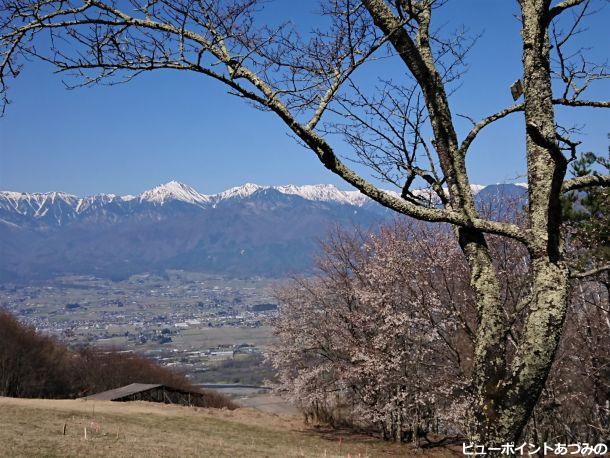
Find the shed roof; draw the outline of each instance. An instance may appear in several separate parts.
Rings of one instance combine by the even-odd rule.
[[[132,395],[136,393],[143,392],[147,391],[151,389],[156,388],[164,386],[160,384],[152,384],[132,383],[132,384],[118,388],[102,392],[92,395],[86,397],[83,399],[91,400],[110,401],[120,399],[124,397]]]

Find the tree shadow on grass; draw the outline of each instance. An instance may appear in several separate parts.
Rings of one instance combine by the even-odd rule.
[[[445,436],[429,434],[422,438],[419,447],[412,443],[405,443],[399,444],[381,440],[378,435],[373,431],[356,430],[345,427],[334,428],[329,426],[319,425],[314,425],[303,431],[303,433],[310,436],[319,437],[330,442],[343,443],[347,446],[350,444],[374,444],[382,449],[376,449],[376,452],[382,451],[389,455],[433,457],[436,456],[463,456],[462,449],[462,444],[464,439],[458,436]]]

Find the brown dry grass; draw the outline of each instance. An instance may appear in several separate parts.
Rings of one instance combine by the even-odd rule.
[[[49,400],[0,398],[0,456],[15,457],[185,457],[189,456],[216,457],[332,457],[422,456],[409,447],[385,443],[367,437],[335,434],[321,434],[305,427],[298,418],[270,414],[248,409],[227,410],[192,408],[142,402],[124,403],[72,400]],[[460,456],[453,451],[442,449],[424,456]],[[66,424],[66,436],[62,434]],[[84,438],[85,427],[88,438]]]

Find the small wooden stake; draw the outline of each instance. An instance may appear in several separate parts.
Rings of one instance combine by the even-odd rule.
[[[87,437],[87,429],[88,428],[84,427],[84,438],[86,441]]]
[[[65,437],[66,433],[67,423],[64,423],[63,428],[63,434]]]

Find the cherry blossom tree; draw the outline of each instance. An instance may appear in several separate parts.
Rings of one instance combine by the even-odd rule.
[[[468,382],[473,371],[473,354],[477,322],[474,294],[469,284],[469,270],[455,237],[448,226],[433,226],[400,220],[376,233],[336,231],[323,245],[323,252],[317,262],[318,274],[313,278],[297,278],[278,292],[280,311],[275,326],[279,340],[269,355],[280,376],[280,385],[307,415],[332,424],[342,421],[379,431],[385,439],[414,440],[425,433],[465,434],[467,427],[464,414],[473,394]],[[516,307],[527,290],[528,259],[526,250],[508,239],[496,239],[493,249],[496,254],[498,275],[501,281],[506,314],[516,314]]]
[[[468,429],[464,414],[475,394],[469,382],[472,376],[477,315],[469,282],[469,269],[449,228],[399,220],[375,233],[336,231],[325,241],[317,265],[317,274],[312,278],[298,278],[278,290],[279,314],[274,324],[278,340],[268,356],[279,374],[278,389],[295,402],[309,419],[338,426],[344,424],[378,432],[384,439],[419,442],[422,436],[432,443],[443,435],[465,435]],[[567,323],[555,362],[540,401],[525,430],[525,440],[535,443],[603,442],[610,431],[610,343],[610,313],[606,286],[595,277],[574,280],[569,305],[572,319]],[[505,238],[493,237],[489,242],[501,283],[504,313],[512,320],[507,352],[513,356],[523,329],[522,299],[530,292],[528,253],[522,246]]]

